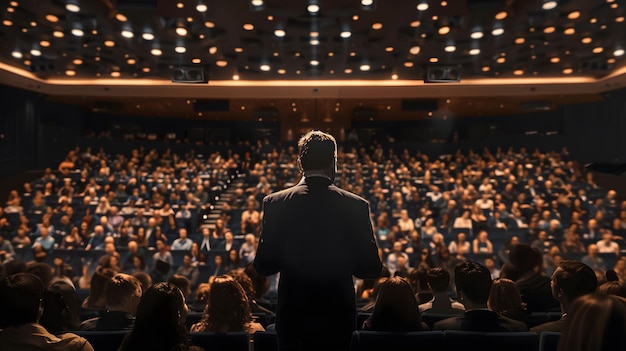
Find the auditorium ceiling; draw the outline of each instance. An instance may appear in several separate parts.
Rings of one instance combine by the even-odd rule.
[[[109,107],[109,113],[196,116],[215,112],[194,109],[196,102],[228,101],[228,112],[240,119],[259,118],[259,110],[267,116],[290,116],[305,111],[316,116],[348,110],[351,116],[370,116],[361,110],[374,107],[381,114],[403,119],[412,116],[403,101],[419,101],[419,116],[482,115],[546,111],[567,103],[598,100],[609,91],[626,87],[626,0],[611,0],[241,0],[3,0],[0,30],[0,83],[39,92],[54,101],[72,102],[94,111]]]

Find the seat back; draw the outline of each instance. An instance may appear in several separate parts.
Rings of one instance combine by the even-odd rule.
[[[350,351],[369,351],[392,350],[412,350],[417,348],[425,350],[440,348],[444,342],[444,333],[441,331],[424,331],[404,333],[398,332],[381,332],[375,331],[355,330],[352,335]]]
[[[276,333],[273,331],[264,331],[262,332],[257,332],[253,334],[253,341],[254,351],[278,351],[278,345]]]
[[[122,331],[75,331],[74,333],[78,335],[87,339],[92,346],[95,351],[117,351],[122,343],[123,339],[129,332],[127,329]]]
[[[557,350],[560,337],[560,332],[553,332],[545,331],[540,334],[539,345],[539,351],[555,351]]]
[[[207,333],[203,332],[201,333],[187,333],[190,339],[192,344],[204,348],[205,350],[218,351],[249,351],[250,345],[248,332],[235,332],[219,334],[215,333]]]
[[[539,347],[539,335],[532,332],[473,332],[445,330],[445,350],[458,350],[466,348],[469,345],[480,345],[480,351],[499,351],[503,350],[510,351],[538,351]]]
[[[453,315],[455,314],[440,314],[436,313],[424,312],[421,316],[423,322],[426,323],[431,330],[433,329],[433,325],[437,322],[448,318],[455,317],[459,316],[459,314]]]

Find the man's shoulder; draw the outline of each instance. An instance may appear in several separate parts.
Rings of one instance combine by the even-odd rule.
[[[565,325],[565,321],[563,320],[558,320],[556,321],[552,321],[541,324],[531,328],[530,331],[533,332],[540,334],[540,333],[545,331],[554,332],[561,332],[563,329]]]

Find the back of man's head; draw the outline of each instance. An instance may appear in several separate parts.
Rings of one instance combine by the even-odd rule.
[[[300,164],[303,170],[323,170],[334,164],[336,153],[336,140],[332,135],[319,131],[310,131],[301,138],[298,143]]]
[[[433,293],[438,293],[447,291],[450,283],[450,274],[444,269],[440,267],[436,267],[429,270],[427,277],[427,281]]]
[[[40,278],[33,274],[29,273],[18,273],[8,277],[0,282],[0,328],[9,326],[18,327],[24,324],[38,322],[40,316],[42,311],[42,301],[44,296],[45,288]]]
[[[35,275],[39,277],[46,288],[50,282],[53,277],[53,272],[52,267],[48,264],[44,262],[32,262],[27,265],[25,271],[26,273],[30,273]]]
[[[465,297],[475,303],[480,304],[486,304],[489,296],[492,284],[491,274],[487,268],[476,262],[465,261],[458,264],[455,268],[455,284],[458,291],[462,292]]]
[[[583,295],[595,292],[597,285],[597,277],[592,268],[581,262],[572,260],[563,260],[560,263],[552,278],[554,281],[554,285],[553,294],[562,290],[565,296],[570,302]]]
[[[130,313],[134,315],[139,301],[142,295],[142,287],[140,281],[136,278],[134,276],[122,273],[118,273],[107,281],[104,288],[104,295],[106,307],[108,310],[115,311],[122,311]]]

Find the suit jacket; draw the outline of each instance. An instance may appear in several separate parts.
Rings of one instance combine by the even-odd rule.
[[[254,265],[259,274],[266,276],[280,273],[276,325],[280,348],[290,345],[317,345],[324,349],[323,343],[336,341],[349,347],[351,333],[356,327],[356,304],[353,275],[363,279],[375,279],[380,275],[382,268],[369,214],[369,206],[366,200],[333,185],[330,179],[322,177],[308,177],[301,180],[297,185],[267,196],[263,200],[263,218],[260,239]]]
[[[434,323],[433,330],[455,330],[466,331],[489,332],[510,332],[527,331],[528,329],[525,323],[505,317],[493,311],[485,309],[475,309],[466,311],[462,316],[448,318]]]
[[[535,333],[540,334],[545,331],[554,332],[561,332],[565,329],[566,323],[566,318],[564,315],[562,318],[556,321],[552,321],[541,324],[531,328],[530,331]]]

